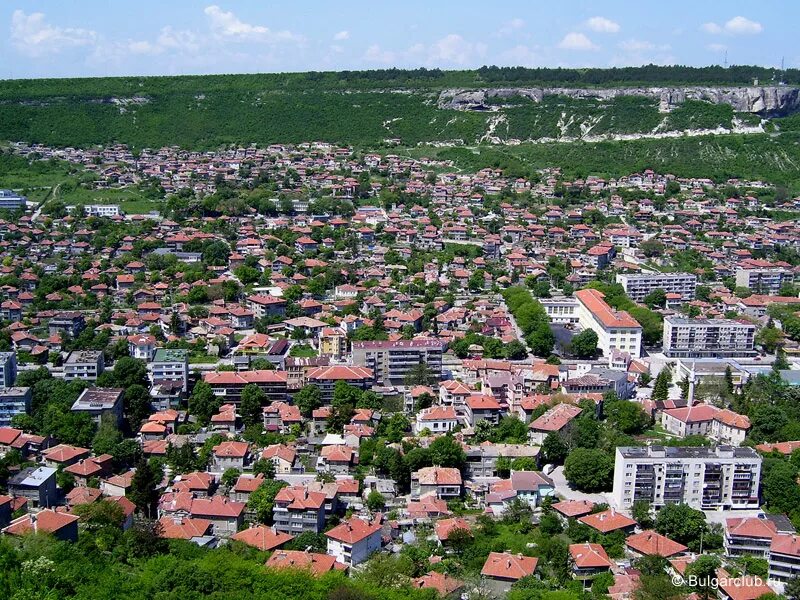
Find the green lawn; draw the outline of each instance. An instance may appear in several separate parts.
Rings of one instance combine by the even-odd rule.
[[[189,354],[189,364],[205,364],[216,363],[219,359],[218,357],[205,354]]]
[[[297,344],[292,346],[289,353],[290,357],[311,358],[317,356],[317,352],[311,347],[307,345]]]
[[[135,214],[142,214],[158,210],[163,205],[163,201],[146,198],[141,192],[133,188],[113,189],[88,189],[81,187],[77,187],[59,194],[59,199],[68,205],[81,204],[118,204],[124,213]]]

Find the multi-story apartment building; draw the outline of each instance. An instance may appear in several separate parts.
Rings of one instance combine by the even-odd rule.
[[[181,349],[171,349],[159,348],[156,351],[151,364],[152,379],[154,383],[160,383],[170,381],[176,381],[181,382],[183,392],[188,391],[188,381],[189,377],[188,362],[188,351]]]
[[[725,523],[724,547],[726,555],[731,557],[748,556],[765,559],[769,557],[771,542],[777,535],[785,533],[793,533],[794,529],[788,519],[782,515],[760,515],[759,517],[737,518],[728,518]]]
[[[319,367],[309,370],[306,374],[306,379],[308,384],[316,385],[320,390],[323,403],[330,403],[333,398],[334,389],[337,382],[341,381],[351,386],[366,390],[372,386],[374,379],[373,372],[368,368],[356,366],[340,365],[332,365]]]
[[[523,444],[486,444],[467,447],[466,451],[467,461],[465,467],[465,474],[468,479],[485,477],[489,478],[498,477],[497,470],[497,460],[501,457],[506,457],[512,460],[523,457],[537,459],[540,451],[539,447]]]
[[[238,404],[241,399],[241,393],[245,386],[252,383],[257,385],[266,395],[269,401],[285,401],[287,397],[287,375],[286,371],[261,370],[233,372],[227,371],[204,373],[204,380],[212,387],[214,394],[222,398],[224,402]]]
[[[747,259],[738,266],[735,274],[736,286],[750,288],[755,294],[777,295],[782,285],[793,280],[793,275],[789,265],[782,263],[773,263],[769,261],[760,259]]]
[[[64,379],[68,381],[79,379],[93,381],[104,371],[105,364],[103,352],[91,350],[76,350],[70,353],[64,364]]]
[[[800,536],[793,533],[777,534],[771,541],[768,561],[769,567],[768,575],[770,579],[786,582],[797,577],[800,573]]]
[[[762,459],[754,449],[727,446],[707,447],[673,447],[652,446],[648,447],[617,447],[612,497],[618,508],[630,508],[636,500],[646,500],[656,507],[671,503],[685,503],[697,509],[753,509],[759,506],[759,479]]]
[[[325,509],[326,495],[321,492],[310,491],[304,486],[296,486],[282,488],[275,497],[273,512],[273,517],[276,531],[287,533],[294,535],[307,531],[318,533],[324,529],[325,519]]]
[[[666,356],[672,358],[718,358],[745,357],[755,355],[755,325],[746,321],[723,319],[695,319],[673,316],[664,319],[663,330],[663,351]]]
[[[0,352],[0,388],[8,388],[13,386],[17,375],[17,360],[15,352]]]
[[[102,420],[108,420],[118,427],[122,426],[123,418],[123,388],[105,388],[93,387],[84,389],[72,405],[71,410],[75,412],[88,414],[99,427]]]
[[[687,301],[695,298],[697,279],[695,275],[686,273],[642,273],[638,274],[616,274],[616,282],[622,285],[629,298],[636,302],[642,302],[646,296],[657,289],[661,289],[665,292],[680,294],[682,300]]]
[[[633,358],[640,358],[641,352],[642,326],[625,311],[617,311],[611,308],[604,300],[604,293],[594,289],[584,289],[576,292],[575,296],[578,301],[578,320],[580,328],[594,330],[598,337],[598,347],[607,357],[613,349],[627,353]]]
[[[5,210],[14,211],[25,207],[27,200],[26,196],[22,196],[11,190],[7,189],[0,189],[0,210]]]
[[[19,414],[26,414],[30,411],[31,405],[32,393],[30,387],[0,387],[0,427],[10,427],[13,417]]]
[[[360,341],[352,343],[353,364],[372,369],[377,385],[402,385],[407,374],[411,369],[421,364],[426,364],[435,379],[440,379],[442,371],[442,355],[446,346],[441,340],[420,338],[419,339],[390,341]]]

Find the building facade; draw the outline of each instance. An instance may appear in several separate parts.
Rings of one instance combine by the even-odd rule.
[[[10,427],[13,417],[19,414],[26,414],[30,411],[31,405],[32,393],[30,387],[12,387],[0,388],[0,427]]]
[[[153,383],[158,383],[169,381],[178,381],[182,383],[182,391],[186,392],[188,388],[189,371],[188,370],[188,351],[180,349],[170,349],[160,348],[156,350],[151,366]]]
[[[657,289],[661,289],[665,292],[680,294],[682,301],[694,300],[697,283],[696,275],[685,273],[643,273],[641,274],[616,274],[616,282],[622,285],[629,298],[636,302],[642,302],[646,296]]]
[[[707,510],[720,509],[753,509],[759,507],[759,482],[762,458],[754,449],[727,446],[707,447],[673,447],[651,446],[647,447],[617,447],[616,454],[612,499],[619,508],[630,508],[636,500],[646,500],[654,506],[661,506],[672,503],[685,503],[697,509]]]
[[[614,350],[625,352],[633,358],[640,358],[641,352],[642,326],[625,311],[617,311],[611,308],[605,301],[602,292],[592,289],[584,289],[576,292],[575,296],[578,302],[578,320],[580,328],[594,330],[598,337],[598,348],[607,356]]]
[[[756,326],[749,322],[727,319],[695,319],[672,316],[664,319],[663,330],[663,350],[666,357],[673,358],[725,358],[754,356],[756,352],[755,347]]]
[[[433,377],[437,379],[441,379],[442,369],[442,357],[445,347],[443,342],[433,339],[414,339],[410,340],[386,341],[360,341],[352,343],[353,364],[373,370],[377,385],[403,385],[405,377],[411,369],[422,364],[427,365]]]
[[[68,381],[79,379],[93,381],[103,372],[105,366],[103,352],[91,350],[76,350],[71,352],[64,364],[64,379]]]
[[[17,360],[15,352],[0,352],[0,388],[8,388],[14,385],[17,374]]]

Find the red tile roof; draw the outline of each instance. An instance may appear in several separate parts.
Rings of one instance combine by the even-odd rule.
[[[326,537],[348,544],[353,544],[363,540],[381,530],[380,523],[370,523],[357,517],[353,517],[325,533]]]
[[[315,575],[320,575],[326,573],[335,569],[342,570],[346,569],[346,566],[336,561],[334,557],[324,554],[299,551],[280,550],[276,550],[266,562],[266,567],[276,569],[294,569],[309,570]]]
[[[574,563],[577,567],[582,569],[601,568],[607,567],[610,568],[614,566],[612,562],[609,558],[605,550],[600,544],[585,543],[583,544],[573,544],[569,546],[569,551]]]
[[[538,562],[537,558],[508,553],[491,552],[487,558],[482,568],[481,575],[494,579],[507,580],[511,580],[515,581],[534,574]]]
[[[641,328],[641,325],[625,311],[615,311],[603,300],[604,294],[598,290],[587,288],[574,293],[575,297],[607,328]]]
[[[577,520],[603,533],[607,533],[615,530],[636,526],[636,521],[612,509],[609,509],[605,511],[584,516]]]
[[[233,535],[231,539],[236,540],[263,551],[270,551],[284,544],[293,539],[293,536],[282,532],[277,532],[273,528],[261,525],[245,529]]]
[[[628,537],[625,542],[627,546],[643,555],[651,556],[656,555],[668,558],[674,555],[682,553],[686,551],[687,547],[664,536],[654,531],[648,530]]]

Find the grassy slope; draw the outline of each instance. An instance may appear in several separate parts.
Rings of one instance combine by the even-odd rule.
[[[788,185],[795,190],[800,190],[800,133],[784,133],[775,136],[766,134],[690,137],[619,142],[522,144],[518,146],[477,146],[469,148],[417,149],[408,152],[414,156],[433,156],[453,160],[459,168],[470,170],[491,166],[502,168],[513,174],[528,175],[536,168],[549,167],[562,167],[568,176],[582,176],[592,174],[616,177],[649,168],[688,177],[710,177],[720,181],[731,177],[761,179]]]

